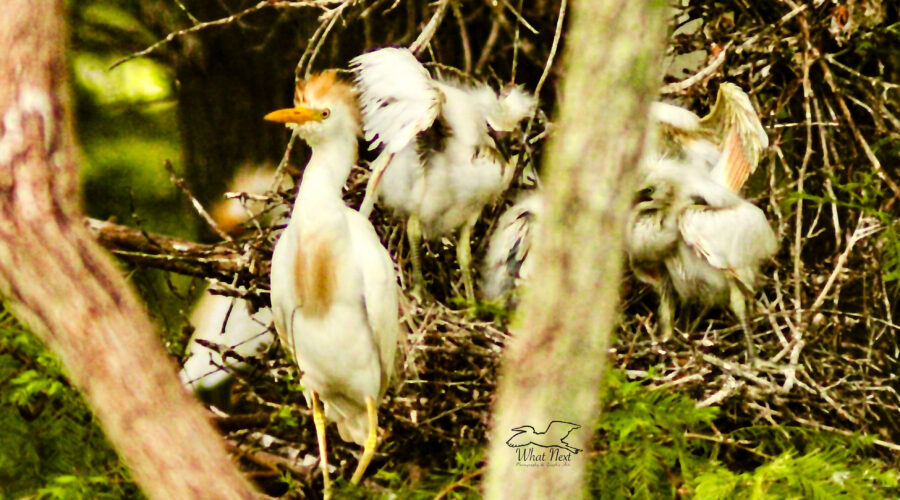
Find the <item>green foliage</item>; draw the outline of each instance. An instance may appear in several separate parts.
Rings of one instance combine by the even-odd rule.
[[[627,381],[621,372],[611,371],[608,377],[608,389],[604,395],[604,413],[596,426],[598,457],[589,467],[591,498],[650,498],[684,496],[707,499],[749,498],[753,499],[786,498],[877,498],[896,497],[900,492],[897,473],[878,461],[865,456],[871,444],[868,440],[799,428],[745,427],[723,435],[714,428],[714,421],[720,412],[715,408],[696,408],[693,400],[684,395],[648,389],[643,381]]]
[[[0,398],[0,467],[0,498],[31,494],[38,498],[56,499],[107,498],[139,498],[140,494],[119,462],[77,391],[66,381],[57,362],[32,334],[22,328],[5,309],[0,308],[0,384],[4,385]]]
[[[707,460],[703,453],[702,444],[688,438],[685,433],[691,429],[708,429],[719,412],[716,408],[696,409],[693,401],[683,395],[647,390],[641,382],[627,382],[621,372],[611,370],[607,377],[607,388],[603,397],[604,413],[596,427],[600,440],[597,445],[602,455],[589,467],[591,495],[605,498],[674,496],[676,486],[670,477],[679,475],[679,468],[700,469]]]
[[[453,464],[445,470],[432,470],[425,477],[421,477],[421,470],[413,466],[403,474],[392,467],[381,467],[372,479],[381,485],[378,491],[340,481],[336,485],[335,494],[337,498],[355,499],[382,498],[386,499],[401,498],[407,500],[429,500],[439,497],[452,500],[464,500],[480,498],[480,482],[483,470],[484,448],[464,448],[456,452]]]

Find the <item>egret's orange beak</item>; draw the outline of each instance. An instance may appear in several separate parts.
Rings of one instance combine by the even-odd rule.
[[[289,123],[302,124],[311,121],[321,121],[327,116],[326,111],[300,106],[297,107],[281,109],[268,113],[264,118],[264,120],[282,123]]]

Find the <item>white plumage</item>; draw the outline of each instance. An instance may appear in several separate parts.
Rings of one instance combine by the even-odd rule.
[[[226,381],[232,374],[232,370],[238,370],[246,366],[244,359],[260,354],[274,342],[275,337],[271,329],[272,317],[270,308],[261,308],[253,314],[249,309],[249,304],[244,300],[205,292],[194,309],[189,322],[196,328],[189,341],[187,350],[188,355],[179,374],[183,384],[193,390],[211,390]]]
[[[327,493],[329,486],[323,419],[336,422],[342,439],[364,445],[365,449],[352,480],[358,482],[373,455],[377,439],[377,406],[387,388],[393,369],[399,333],[397,285],[393,263],[367,218],[346,206],[341,197],[341,190],[357,157],[358,110],[352,88],[336,79],[336,73],[329,70],[298,84],[294,108],[269,113],[266,119],[288,123],[311,147],[312,155],[305,169],[288,226],[277,243],[272,260],[271,297],[276,328],[283,344],[299,366],[307,399],[313,404]],[[319,398],[324,404],[324,418],[318,407]]]
[[[189,320],[194,330],[187,346],[187,356],[179,375],[183,383],[192,390],[209,391],[219,386],[229,379],[233,371],[242,369],[246,365],[244,358],[255,356],[267,349],[275,340],[275,334],[271,331],[272,319],[271,311],[267,306],[251,313],[251,306],[244,299],[215,295],[206,290],[197,302]],[[286,214],[279,208],[265,213],[265,202],[250,200],[242,204],[240,200],[233,198],[223,200],[216,204],[210,212],[221,229],[232,234],[237,233],[243,224],[251,218],[256,218],[260,224],[281,223]],[[270,186],[275,172],[274,168],[266,166],[241,167],[229,185],[229,191],[256,194],[263,194]]]
[[[487,300],[503,301],[508,299],[521,282],[528,280],[532,273],[534,259],[529,258],[535,232],[543,211],[543,200],[540,192],[534,190],[522,196],[500,216],[495,229],[489,240],[488,247],[482,267],[482,293]]]
[[[672,334],[672,292],[687,301],[697,301],[706,305],[728,304],[739,319],[747,336],[749,356],[754,356],[746,314],[745,296],[754,290],[760,266],[777,251],[777,240],[762,211],[736,194],[757,166],[761,152],[768,145],[768,139],[746,94],[733,84],[723,84],[712,113],[701,119],[686,110],[669,105],[656,104],[650,113],[662,132],[662,153],[651,153],[642,163],[644,180],[632,212],[626,243],[633,269],[638,278],[653,285],[660,295],[660,322],[665,339]]]
[[[360,211],[368,216],[377,197],[388,207],[401,216],[408,217],[407,232],[410,242],[414,282],[417,289],[424,288],[419,251],[422,236],[433,238],[460,230],[457,252],[467,298],[474,297],[470,268],[471,262],[470,235],[483,207],[506,189],[512,178],[514,167],[501,152],[502,148],[495,139],[496,134],[512,132],[535,109],[536,100],[519,87],[509,87],[499,94],[485,85],[470,86],[432,77],[407,49],[384,48],[357,57],[351,63],[359,90],[365,138],[371,142],[372,148],[383,147],[372,167],[372,176]]]

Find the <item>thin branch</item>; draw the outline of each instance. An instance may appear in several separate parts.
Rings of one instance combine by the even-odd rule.
[[[195,210],[206,222],[215,233],[225,241],[232,242],[233,238],[220,228],[216,222],[205,209],[202,205],[190,191],[187,187],[183,179],[180,178],[175,171],[173,166],[169,160],[165,160],[164,164],[165,168],[169,174],[171,182],[186,196],[190,199],[191,203]]]
[[[269,7],[282,8],[324,7],[335,2],[331,1],[312,1],[300,2],[280,1],[276,2],[263,0],[257,4],[235,14],[222,18],[197,24],[187,28],[169,33],[166,37],[140,51],[128,55],[114,62],[108,69],[111,70],[124,63],[130,60],[148,55],[178,38],[216,26],[220,26],[230,24],[248,15]]]
[[[445,14],[449,0],[439,0],[436,10],[428,22],[419,35],[409,47],[410,51],[417,55],[429,44]]]
[[[246,272],[248,267],[240,252],[221,246],[201,244],[161,235],[147,233],[139,229],[90,218],[85,218],[85,224],[101,245],[123,259],[138,265],[144,265],[186,275],[208,278],[217,277],[230,281],[235,274]]]
[[[854,136],[859,143],[876,173],[894,193],[895,198],[900,199],[900,186],[892,179],[886,173],[877,157],[875,156],[868,143],[857,127],[850,111],[844,99],[841,91],[836,85],[832,74],[828,65],[825,61],[820,59],[819,61],[824,73],[825,79],[835,96],[842,113],[848,124]]]
[[[715,73],[724,62],[726,58],[727,52],[731,45],[731,41],[722,48],[722,49],[707,66],[703,68],[693,75],[681,81],[664,85],[659,91],[663,94],[677,94],[682,92]]]

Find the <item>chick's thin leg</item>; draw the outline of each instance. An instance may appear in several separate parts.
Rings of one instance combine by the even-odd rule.
[[[457,259],[462,275],[464,288],[467,302],[471,304],[474,302],[474,285],[471,270],[471,264],[472,260],[471,253],[471,237],[472,231],[480,215],[480,212],[473,215],[460,230],[457,246]]]
[[[358,484],[364,474],[367,467],[374,455],[377,444],[377,432],[378,428],[377,417],[377,412],[373,398],[369,396],[366,399],[366,403],[368,418],[369,434],[361,457],[357,467],[351,479],[351,484]]]
[[[659,297],[658,316],[658,322],[662,335],[661,341],[666,342],[672,338],[674,330],[673,324],[674,302],[673,291],[670,283],[664,277],[656,286]]]
[[[751,333],[750,326],[747,317],[746,303],[744,294],[736,282],[732,280],[729,282],[730,306],[732,310],[738,318],[745,335],[747,347],[747,360],[753,362],[757,359]]]
[[[422,270],[421,252],[422,244],[422,235],[421,224],[418,216],[412,214],[407,221],[407,236],[410,247],[410,257],[412,261],[413,273],[412,277],[413,287],[411,293],[420,303],[424,296],[425,290],[425,282]]]
[[[331,499],[331,482],[329,474],[328,465],[326,439],[325,431],[326,427],[326,420],[317,394],[313,391],[312,395],[313,415],[314,426],[315,425],[320,455],[320,467],[323,475],[324,485],[323,497],[326,499]]]

